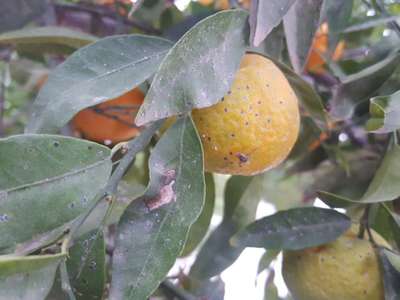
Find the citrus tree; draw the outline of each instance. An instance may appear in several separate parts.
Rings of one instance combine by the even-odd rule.
[[[144,0],[132,1],[79,1],[7,0],[0,7],[0,299],[134,299],[224,299],[224,284],[220,276],[248,246],[265,249],[258,271],[269,270],[265,286],[265,299],[280,299],[273,278],[279,255],[283,254],[282,273],[290,294],[284,299],[311,300],[391,300],[400,298],[400,150],[397,131],[400,127],[400,4],[395,0],[319,0],[185,1]],[[170,271],[177,259],[189,256],[195,261],[189,267],[171,275]],[[259,202],[268,202],[274,206],[276,213],[255,219]],[[222,221],[216,226],[211,225],[212,215],[221,215]]]

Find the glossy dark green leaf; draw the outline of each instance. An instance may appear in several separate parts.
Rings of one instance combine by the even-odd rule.
[[[60,136],[46,135],[20,135],[0,140],[0,249],[10,247],[17,243],[28,240],[35,236],[56,228],[72,220],[84,211],[97,193],[107,183],[111,170],[110,150],[101,145],[83,140]]]
[[[302,77],[298,75],[292,70],[284,64],[275,59],[271,58],[284,74],[291,86],[294,90],[301,104],[310,115],[320,128],[326,128],[327,118],[328,117],[325,109],[323,105],[322,100],[318,93],[312,88],[310,84],[305,81]]]
[[[48,80],[40,91],[34,103],[31,118],[27,126],[26,132],[55,132],[62,127],[78,112],[83,109],[116,97],[132,89],[150,77],[157,69],[162,59],[172,45],[169,41],[155,37],[139,35],[119,35],[105,38],[78,50],[52,72]]]
[[[250,20],[249,18],[250,26],[250,35],[251,43],[256,46],[259,46],[262,41],[270,34],[275,27],[279,25],[285,15],[296,0],[275,0],[271,1],[253,0],[251,5]]]
[[[113,256],[112,280],[110,294],[110,299],[122,299],[145,300],[157,287],[166,275],[183,249],[190,226],[196,221],[202,209],[205,193],[202,153],[200,141],[191,118],[185,117],[178,120],[161,138],[151,153],[149,162],[150,172],[150,182],[145,195],[132,203],[121,218],[116,235],[116,244]]]
[[[7,256],[0,256],[0,299],[9,300],[43,300],[49,292],[53,283],[56,271],[59,264],[65,255],[63,254],[58,254],[56,255],[48,255],[21,257],[9,255]]]
[[[315,0],[311,1],[307,0],[296,0],[284,18],[284,25],[290,59],[294,68],[297,73],[301,73],[307,60],[311,46],[313,41],[314,35],[318,28],[320,23],[320,17],[323,0]]]
[[[370,100],[370,115],[371,117],[367,123],[366,126],[369,131],[376,133],[386,133],[394,131],[400,128],[400,91],[399,91],[391,95],[375,97]]]
[[[18,29],[40,15],[45,12],[47,4],[46,0],[15,0],[11,1],[2,1],[1,5],[0,16],[0,32]]]
[[[52,44],[68,46],[76,49],[84,46],[97,40],[96,37],[89,34],[62,27],[50,26],[48,27],[37,27],[31,28],[31,27],[9,32],[4,33],[0,35],[0,44],[44,44]]]
[[[334,91],[334,95],[332,100],[330,113],[333,118],[340,120],[350,118],[354,111],[355,106],[376,91],[393,73],[397,67],[400,61],[400,51],[397,50],[384,59],[377,63],[364,69],[357,73],[348,76],[342,80],[342,84]]]
[[[257,247],[269,249],[297,250],[320,245],[334,240],[338,237],[350,227],[351,222],[348,217],[333,210],[313,207],[308,207],[304,208],[297,208],[278,212],[273,215],[260,219],[249,225],[233,237],[231,242],[238,247]]]
[[[202,247],[190,271],[190,276],[202,280],[210,278],[217,275],[232,264],[236,260],[243,250],[243,248],[232,247],[228,240],[240,229],[255,219],[256,210],[261,197],[255,196],[249,193],[244,194],[252,181],[252,177],[236,176],[232,176],[228,181],[225,190],[225,203],[223,220],[219,225],[210,235]]]
[[[379,255],[381,264],[381,268],[383,272],[383,278],[384,288],[385,300],[400,300],[400,274],[392,265],[385,253],[386,250],[382,248],[377,249]]]
[[[207,233],[210,225],[214,210],[215,198],[215,185],[212,173],[206,173],[205,176],[206,192],[205,201],[202,212],[196,222],[191,226],[185,246],[185,247],[181,255],[185,256],[189,254],[195,250],[202,241]]]
[[[394,200],[400,196],[400,187],[398,183],[400,179],[400,146],[394,144],[393,147],[387,151],[383,160],[367,190],[363,196],[360,201],[362,202],[373,203]]]
[[[136,118],[136,124],[140,126],[146,123],[190,111],[194,108],[200,108],[210,106],[218,102],[228,91],[233,81],[235,73],[239,67],[241,58],[244,54],[248,39],[247,12],[240,10],[227,10],[215,14],[199,22],[193,27],[177,42],[164,59],[155,77]]]

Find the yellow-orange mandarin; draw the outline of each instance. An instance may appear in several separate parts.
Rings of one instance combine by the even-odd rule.
[[[81,134],[84,138],[98,142],[112,145],[122,141],[125,141],[133,138],[138,135],[140,131],[138,127],[133,123],[137,112],[144,99],[144,95],[137,87],[124,94],[116,98],[83,110],[76,115],[72,121],[73,128]]]
[[[283,276],[288,287],[295,300],[331,300],[335,299],[346,300],[384,300],[384,293],[381,270],[380,269],[379,259],[372,244],[366,239],[361,239],[357,237],[359,226],[354,224],[349,230],[335,241],[321,246],[297,251],[285,251],[283,257]],[[376,232],[372,232],[374,238],[378,245],[390,247],[386,241]]]
[[[276,166],[284,160],[288,155],[296,141],[298,135],[300,118],[297,97],[281,70],[270,60],[258,54],[246,54],[242,60],[240,68],[237,72],[229,93],[217,104],[203,109],[195,109],[192,115],[202,141],[205,158],[205,167],[207,171],[227,174],[252,175],[265,171]]]

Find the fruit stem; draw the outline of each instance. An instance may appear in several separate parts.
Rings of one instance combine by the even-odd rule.
[[[365,208],[364,212],[360,220],[360,227],[358,235],[358,238],[363,239],[366,230],[369,240],[374,247],[377,247],[377,244],[374,239],[372,234],[369,222],[369,218],[371,206],[371,204],[367,204]]]

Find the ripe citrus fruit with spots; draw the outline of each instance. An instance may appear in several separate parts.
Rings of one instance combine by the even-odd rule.
[[[116,98],[86,109],[77,114],[72,121],[73,128],[79,132],[84,138],[98,142],[111,145],[131,139],[138,135],[140,130],[134,123],[134,120],[137,112],[144,99],[144,94],[137,88],[136,88]]]
[[[253,54],[246,54],[242,60],[240,68],[236,73],[234,81],[228,94],[217,104],[207,108],[193,110],[192,115],[202,141],[205,159],[205,166],[207,171],[227,174],[250,175],[262,172],[279,164],[287,157],[297,138],[299,130],[299,113],[298,102],[295,94],[284,75],[274,63],[261,55]]]
[[[317,74],[321,74],[326,71],[324,70],[325,62],[324,55],[327,55],[329,50],[329,29],[327,23],[323,23],[318,30],[314,38],[309,57],[305,68],[308,72]],[[345,47],[344,41],[340,41],[331,57],[332,61],[337,61],[341,59],[343,55]]]
[[[295,300],[331,300],[335,299],[346,300],[384,300],[384,294],[382,276],[380,269],[378,257],[370,241],[358,238],[358,225],[353,225],[349,230],[335,241],[321,246],[298,251],[285,251],[283,262],[283,275],[286,283]],[[390,247],[384,239],[374,231],[373,233],[374,240],[380,245]]]

